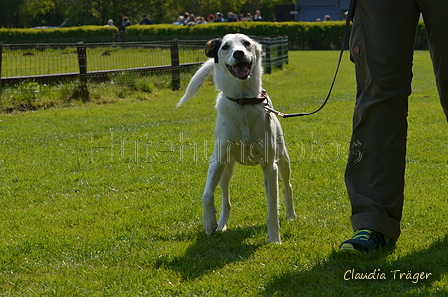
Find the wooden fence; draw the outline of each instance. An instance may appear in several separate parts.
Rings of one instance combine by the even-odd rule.
[[[288,64],[289,60],[288,53],[288,39],[287,35],[282,37],[278,37],[272,38],[260,37],[256,39],[263,45],[265,53],[265,57],[264,62],[265,73],[271,74],[273,68],[282,68],[284,64]]]
[[[107,80],[110,76],[126,72],[137,72],[147,74],[169,73],[171,77],[171,85],[173,90],[180,89],[181,74],[187,70],[196,68],[205,61],[204,46],[207,41],[194,40],[188,41],[173,39],[168,42],[138,42],[116,43],[102,43],[98,44],[81,42],[60,44],[0,44],[0,86],[10,85],[29,80],[41,83],[48,83],[67,80],[79,80],[83,85],[88,81]],[[265,54],[263,60],[265,73],[271,73],[273,67],[281,67],[288,62],[288,37],[269,38],[265,37],[253,37],[263,45]],[[129,57],[124,54],[131,49],[134,51]],[[117,57],[115,62],[111,62],[113,55]]]

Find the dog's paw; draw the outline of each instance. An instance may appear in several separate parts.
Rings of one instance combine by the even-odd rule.
[[[213,234],[216,230],[218,226],[216,216],[216,210],[214,206],[215,205],[207,205],[209,206],[204,206],[203,211],[203,220],[205,233],[209,236]]]
[[[282,242],[281,243],[280,233],[278,229],[274,230],[268,230],[268,243],[272,243],[281,244]]]
[[[214,215],[209,217],[204,216],[204,229],[207,236],[210,236],[217,230],[218,226],[216,221],[216,217]]]
[[[218,223],[218,226],[216,230],[217,232],[222,231],[220,232],[224,232],[228,229],[227,228],[226,224],[221,225],[221,224]]]
[[[204,224],[204,229],[207,236],[210,236],[217,231],[217,227],[212,225],[210,226],[205,226]]]
[[[294,220],[296,219],[296,215],[295,212],[291,212],[293,213],[288,213],[286,214],[286,218],[289,220]]]
[[[279,236],[277,237],[272,238],[268,237],[268,243],[278,244],[281,245],[282,243],[280,238]]]

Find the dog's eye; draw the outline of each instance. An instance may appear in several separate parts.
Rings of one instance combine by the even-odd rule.
[[[249,46],[252,44],[248,41],[246,41],[242,44],[245,46]]]
[[[230,49],[229,48],[230,46],[226,44],[224,45],[223,45],[221,49],[224,50]]]

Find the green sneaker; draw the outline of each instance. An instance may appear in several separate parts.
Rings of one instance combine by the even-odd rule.
[[[389,238],[381,233],[371,230],[365,229],[361,229],[355,231],[352,239],[347,240],[342,243],[339,248],[338,252],[357,253],[366,253],[378,248],[385,246],[389,246],[394,244],[394,241]]]

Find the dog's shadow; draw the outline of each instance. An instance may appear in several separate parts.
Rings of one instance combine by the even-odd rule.
[[[161,267],[170,269],[179,273],[184,280],[198,278],[214,270],[222,268],[230,263],[247,260],[260,247],[264,244],[250,243],[250,238],[254,237],[261,232],[265,232],[265,226],[253,226],[249,227],[241,227],[228,230],[224,232],[217,232],[208,238],[203,231],[198,232],[196,241],[189,247],[183,255],[172,258],[164,257],[160,257],[156,262],[156,267],[159,268]]]

